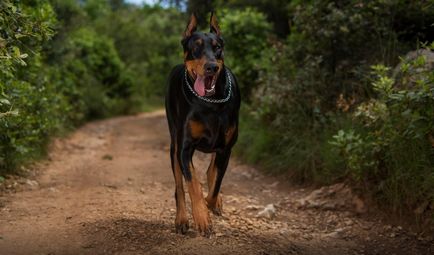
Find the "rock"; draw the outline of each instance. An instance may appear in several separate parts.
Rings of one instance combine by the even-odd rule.
[[[58,192],[58,189],[54,188],[55,187],[51,187],[47,189],[51,192]]]
[[[277,181],[273,183],[268,186],[270,188],[275,188],[279,185],[279,181]]]
[[[342,238],[344,234],[344,230],[343,228],[339,228],[334,231],[325,235],[327,237],[338,238]]]
[[[261,208],[259,206],[253,205],[249,205],[244,208],[247,210],[253,210],[251,211],[255,210],[259,210]]]
[[[298,200],[297,201],[300,208],[314,208],[326,210],[339,210],[354,211],[358,213],[363,213],[367,211],[365,204],[361,198],[354,194],[350,188],[346,185],[342,183],[337,184],[323,187],[319,189],[313,191],[308,195]]]
[[[350,226],[354,224],[354,222],[352,220],[348,219],[349,220],[345,220],[345,222],[344,222],[346,226]]]
[[[276,209],[274,205],[272,204],[268,204],[262,211],[258,212],[257,217],[259,217],[271,219],[275,217],[276,213]]]
[[[32,180],[27,179],[29,180],[26,180],[26,184],[33,188],[34,187],[36,187],[40,184],[36,181]]]
[[[248,179],[252,179],[253,175],[251,173],[247,172],[241,172],[241,174],[244,178]]]
[[[36,181],[27,179],[26,182],[28,185],[33,186],[37,186],[38,185],[38,181],[37,183]]]

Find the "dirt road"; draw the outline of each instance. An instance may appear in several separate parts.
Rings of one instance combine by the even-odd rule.
[[[311,191],[290,187],[277,179],[263,176],[254,169],[232,159],[223,184],[223,217],[212,216],[215,233],[211,238],[200,237],[192,228],[185,236],[174,233],[175,206],[174,195],[174,183],[168,153],[169,143],[164,111],[89,123],[67,138],[55,141],[51,147],[49,159],[34,166],[39,174],[32,178],[19,180],[13,192],[3,194],[0,198],[0,254],[150,254],[434,254],[434,246],[431,239],[422,239],[405,231],[400,227],[383,225],[379,220],[357,215],[352,211],[316,206],[303,206]],[[193,160],[204,177],[209,155],[197,154]],[[257,215],[267,204],[273,204],[268,212],[270,218]]]

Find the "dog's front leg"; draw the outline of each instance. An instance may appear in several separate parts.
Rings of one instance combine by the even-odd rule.
[[[212,233],[212,228],[211,221],[207,207],[202,192],[202,188],[195,170],[191,161],[194,150],[191,144],[184,143],[180,151],[181,165],[183,174],[186,181],[190,198],[192,205],[192,211],[193,217],[196,227],[201,234],[208,236]]]
[[[178,155],[177,151],[176,144],[172,142],[170,150],[171,156],[172,169],[174,174],[176,187],[175,189],[176,209],[177,209],[175,223],[176,231],[177,233],[186,234],[189,227],[188,218],[185,201],[185,195],[183,185],[183,176],[179,160],[178,159]]]

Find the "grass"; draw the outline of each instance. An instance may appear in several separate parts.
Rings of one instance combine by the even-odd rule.
[[[301,183],[319,183],[323,184],[332,182],[343,177],[344,173],[344,168],[342,162],[332,150],[331,146],[328,142],[337,129],[336,125],[329,129],[324,129],[320,132],[315,132],[309,129],[303,129],[303,126],[296,126],[284,128],[277,130],[254,118],[249,112],[248,107],[243,107],[241,112],[239,138],[234,150],[236,155],[245,161],[252,164],[257,164],[263,171],[267,173],[286,176],[289,179]],[[349,124],[344,121],[338,125],[347,125]]]

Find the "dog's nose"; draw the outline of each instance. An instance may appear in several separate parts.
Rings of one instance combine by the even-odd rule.
[[[219,66],[217,64],[213,63],[209,63],[205,64],[205,71],[207,75],[213,75],[217,73],[219,69]]]

